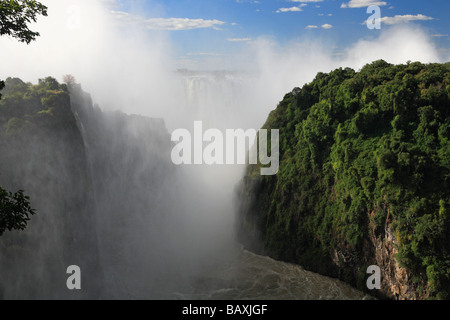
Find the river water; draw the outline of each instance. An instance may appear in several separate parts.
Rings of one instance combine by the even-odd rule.
[[[182,292],[172,292],[170,299],[215,300],[362,300],[373,299],[373,297],[355,289],[342,281],[308,271],[297,265],[278,261],[268,257],[255,254],[248,251],[239,246],[235,246],[227,261],[211,265],[191,286]]]

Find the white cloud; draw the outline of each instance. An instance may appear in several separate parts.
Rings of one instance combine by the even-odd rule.
[[[351,0],[347,3],[342,3],[341,8],[356,8],[367,7],[372,5],[383,6],[387,5],[387,3],[383,1],[369,0]]]
[[[217,26],[225,24],[225,22],[216,19],[212,20],[199,19],[179,18],[144,18],[140,16],[130,14],[126,12],[118,11],[111,11],[111,14],[118,20],[122,22],[136,25],[140,26],[145,29],[152,30],[189,30],[201,28],[217,28]]]
[[[223,54],[212,52],[190,52],[186,53],[186,56],[222,56]]]
[[[291,2],[299,2],[303,3],[312,2],[321,2],[324,0],[291,0]]]
[[[227,41],[232,42],[243,42],[252,41],[252,39],[250,38],[228,38]]]
[[[379,19],[378,20],[383,23],[390,25],[392,25],[402,23],[406,23],[412,21],[421,21],[434,20],[434,18],[426,16],[422,14],[418,14],[416,15],[396,15],[393,17],[383,17]]]
[[[439,53],[432,41],[431,37],[418,26],[410,25],[398,25],[391,28],[382,29],[379,39],[371,40],[359,40],[351,49],[347,51],[346,60],[353,65],[361,67],[365,63],[379,59],[383,59],[390,63],[404,63],[409,60],[412,61],[420,61],[424,63],[433,62],[445,61],[445,57],[440,57]]]
[[[334,27],[330,24],[324,24],[320,26],[322,27],[320,28],[326,29],[330,29]],[[306,29],[316,29],[320,27],[316,25],[315,25],[309,25],[304,28]]]
[[[303,3],[298,6],[291,7],[287,8],[281,8],[276,11],[276,13],[294,12],[299,12],[304,10],[301,8],[305,6],[308,5]]]

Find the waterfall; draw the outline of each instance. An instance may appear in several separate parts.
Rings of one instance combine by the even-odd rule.
[[[79,87],[72,88],[71,98],[58,107],[60,113],[46,122],[38,122],[32,131],[1,147],[9,151],[1,157],[1,164],[13,168],[3,176],[9,187],[23,186],[30,195],[37,212],[24,231],[7,233],[0,237],[0,298],[11,299],[184,299],[329,298],[365,298],[362,294],[335,280],[305,272],[301,267],[286,264],[247,252],[234,242],[234,224],[233,190],[242,175],[243,165],[219,165],[177,166],[172,163],[170,155],[173,145],[167,123],[188,128],[194,119],[204,121],[205,126],[219,129],[256,127],[256,118],[246,124],[244,114],[254,112],[255,104],[250,84],[255,80],[253,76],[221,73],[180,74],[176,87],[181,94],[179,113],[164,120],[103,110],[93,104],[92,98]],[[81,290],[69,290],[66,286],[68,265],[79,265],[82,278]]]

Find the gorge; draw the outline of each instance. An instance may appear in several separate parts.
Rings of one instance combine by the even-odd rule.
[[[0,270],[2,275],[0,294],[2,299],[244,299],[252,298],[285,299],[303,298],[307,299],[362,298],[366,296],[337,280],[319,276],[295,266],[252,254],[234,242],[233,189],[230,184],[215,184],[211,177],[231,176],[230,181],[237,181],[243,167],[175,166],[169,157],[173,146],[163,120],[102,110],[92,102],[91,96],[82,90],[80,84],[62,85],[49,76],[35,85],[16,78],[7,78],[0,105],[2,127],[0,160],[3,187],[13,190],[23,187],[37,213],[31,217],[25,230],[5,232],[0,238],[1,248]],[[66,268],[76,264],[81,270],[81,290],[68,290]]]
[[[448,192],[448,64],[429,64],[413,63],[393,65],[380,60],[365,66],[357,72],[349,68],[318,74],[313,81],[288,93],[269,116],[262,129],[280,129],[280,171],[272,176],[259,175],[260,164],[215,166],[177,166],[170,160],[173,144],[167,122],[162,119],[102,110],[78,83],[60,84],[52,77],[42,78],[36,86],[16,78],[8,78],[0,100],[2,185],[12,190],[25,189],[37,211],[24,231],[6,233],[0,237],[1,250],[0,269],[2,276],[0,294],[3,299],[51,298],[97,299],[367,299],[371,296],[394,299],[446,298],[446,272]],[[224,81],[223,74],[184,76],[179,79],[194,103],[183,107],[175,120],[188,126],[198,119],[218,128],[245,127],[245,118],[234,123],[232,114],[239,111],[243,101],[215,103],[216,112],[209,110],[211,99],[199,99],[207,85],[210,98],[227,88],[243,89],[233,84],[250,78],[230,76]],[[365,287],[366,267],[377,264],[382,270],[382,289],[376,294]],[[79,265],[82,276],[83,290],[71,291],[65,287],[68,265]],[[223,96],[240,97],[226,89]],[[235,242],[235,232],[243,248]]]

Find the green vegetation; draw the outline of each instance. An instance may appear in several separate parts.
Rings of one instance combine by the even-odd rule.
[[[22,190],[20,190],[13,194],[10,192],[5,191],[1,186],[0,189],[0,237],[7,228],[10,231],[14,229],[19,230],[25,229],[29,216],[34,214],[35,210],[30,207],[29,201],[29,197],[25,196]]]
[[[311,270],[339,277],[363,289],[365,284],[361,279],[361,270],[373,261],[373,251],[367,249],[373,239],[385,239],[387,232],[392,233],[398,250],[397,261],[414,277],[415,289],[418,297],[450,298],[450,75],[450,64],[423,64],[416,62],[403,65],[393,65],[380,60],[364,66],[358,73],[348,68],[335,70],[327,74],[319,72],[312,82],[287,94],[268,118],[263,128],[280,130],[280,169],[277,175],[257,177],[258,165],[249,166],[245,180],[243,198],[252,204],[241,207],[239,232],[244,243],[250,243],[249,234],[255,234],[248,226],[256,224],[265,252],[279,259],[295,262]],[[346,266],[337,271],[333,252],[345,253]],[[254,180],[257,187],[247,182]]]
[[[65,114],[67,110],[70,110],[70,100],[67,85],[58,83],[56,79],[49,77],[39,80],[37,85],[23,82],[21,79],[8,77],[5,82],[6,86],[2,92],[3,96],[0,102],[0,125],[3,130],[0,132],[5,136],[11,136],[17,131],[26,130],[27,127],[37,122],[48,122],[48,117]]]

